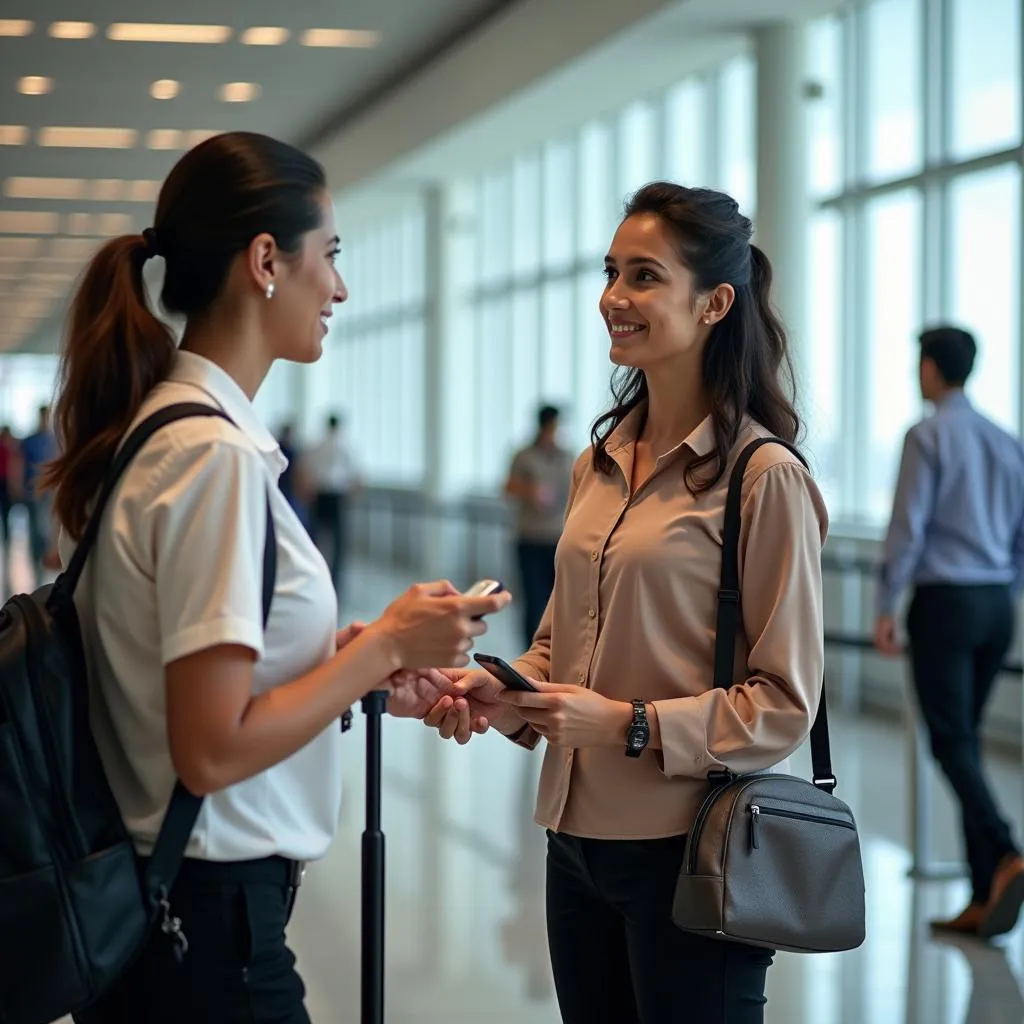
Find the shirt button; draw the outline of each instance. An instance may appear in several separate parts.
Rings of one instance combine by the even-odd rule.
[[[585,673],[581,671],[577,673],[577,681],[582,684],[585,680]]]
[[[596,616],[596,610],[592,607],[588,609],[588,616],[593,620]]]
[[[595,550],[596,551],[592,551],[591,557],[593,562],[597,562],[599,558],[599,552]]]

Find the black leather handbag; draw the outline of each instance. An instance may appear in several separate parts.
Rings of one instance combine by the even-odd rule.
[[[714,938],[794,952],[830,952],[857,948],[865,939],[865,894],[862,862],[856,823],[849,807],[833,795],[837,782],[832,772],[826,701],[824,688],[810,735],[813,781],[768,771],[742,775],[723,770],[709,775],[710,787],[689,834],[673,907],[673,920],[682,930]],[[753,453],[765,443],[781,443],[804,461],[797,450],[776,438],[761,438],[743,449],[731,476],[726,504],[715,652],[715,685],[724,689],[732,687],[735,644],[740,618],[738,551],[740,531],[740,498],[744,471]]]

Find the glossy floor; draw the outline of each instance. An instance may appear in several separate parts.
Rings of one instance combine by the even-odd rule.
[[[383,818],[387,841],[387,1024],[555,1024],[558,1020],[547,963],[542,904],[544,842],[542,834],[530,821],[539,759],[493,736],[478,738],[464,748],[442,742],[416,722],[385,720]],[[868,941],[854,953],[823,956],[779,955],[769,975],[769,1024],[1012,1024],[1024,1021],[1024,927],[997,945],[937,942],[929,936],[926,919],[960,909],[967,895],[963,880],[915,883],[909,879],[909,754],[905,731],[889,723],[837,717],[832,728],[841,796],[854,807],[861,827],[868,896]],[[339,837],[327,859],[309,869],[289,934],[308,987],[308,1007],[316,1024],[359,1021],[360,837],[363,825],[363,717],[358,713],[347,747],[347,794]],[[407,582],[397,574],[356,568],[348,592],[360,596],[346,618],[371,618]],[[932,856],[936,861],[953,859],[958,851],[954,812],[941,782],[933,782]],[[993,757],[989,762],[1000,800],[1020,829],[1022,797],[1021,774],[1018,764]],[[506,656],[517,654],[516,621],[508,612],[497,619],[480,649]],[[685,984],[685,964],[680,964],[680,984]],[[797,767],[806,768],[805,751]]]

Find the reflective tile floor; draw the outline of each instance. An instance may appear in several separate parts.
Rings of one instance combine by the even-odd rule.
[[[547,965],[543,920],[543,837],[530,821],[539,759],[492,736],[477,738],[465,748],[441,741],[417,723],[385,719],[383,821],[387,842],[387,1024],[555,1024],[559,1021]],[[769,974],[769,1024],[1019,1024],[1024,1021],[1024,926],[998,945],[933,941],[925,925],[927,918],[959,910],[967,898],[963,880],[912,883],[909,878],[908,745],[904,731],[894,724],[835,716],[832,732],[840,795],[854,807],[861,828],[868,897],[868,940],[861,949],[848,954],[817,956],[779,955]],[[316,1024],[343,1024],[359,1021],[360,837],[363,826],[364,732],[360,713],[348,743],[347,792],[340,835],[327,859],[309,869],[289,934],[308,988],[308,1007]],[[372,618],[409,580],[357,566],[348,587],[359,599],[344,618]],[[933,861],[951,861],[958,854],[952,807],[941,783],[933,779],[934,825],[931,838]],[[992,758],[992,772],[1001,802],[1019,827],[1023,797],[1019,765]],[[478,648],[504,656],[517,654],[515,619],[506,612]],[[806,770],[805,754],[795,767]]]

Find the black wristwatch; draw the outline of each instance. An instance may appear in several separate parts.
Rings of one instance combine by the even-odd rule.
[[[627,733],[625,756],[630,757],[639,757],[648,744],[650,737],[650,729],[644,700],[636,699],[632,701],[633,711],[633,719]]]

